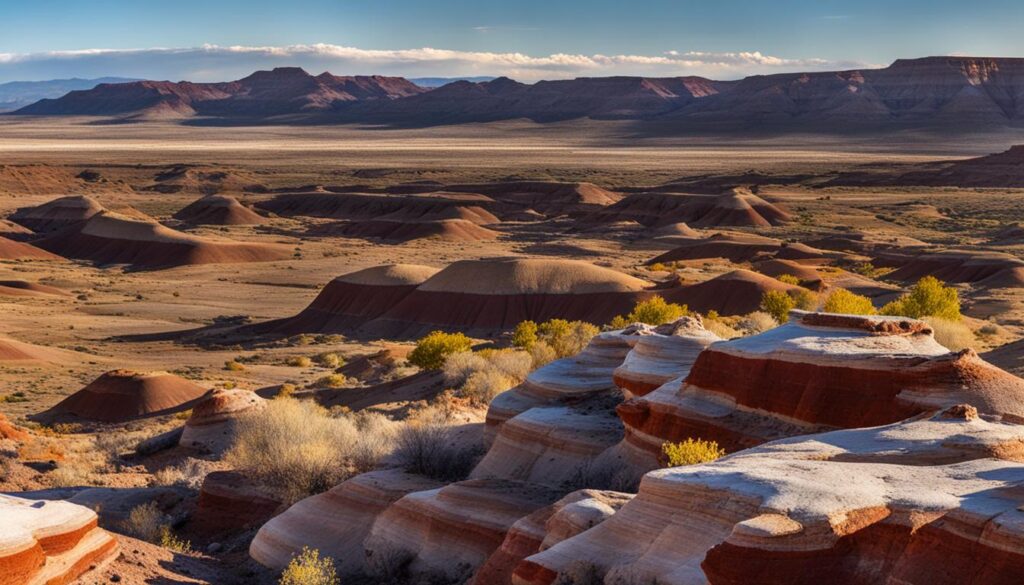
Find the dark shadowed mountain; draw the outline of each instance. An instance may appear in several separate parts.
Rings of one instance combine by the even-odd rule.
[[[75,92],[56,100],[45,100],[19,110],[18,114],[127,116],[164,111],[180,116],[203,116],[209,120],[237,118],[247,120],[286,116],[277,120],[299,123],[363,123],[416,126],[518,119],[548,122],[581,118],[647,120],[668,131],[707,130],[826,131],[847,132],[921,128],[961,131],[1024,126],[1024,58],[932,57],[897,61],[887,68],[755,76],[736,81],[718,81],[697,77],[654,78],[632,77],[583,78],[523,84],[504,77],[482,82],[461,80],[430,90],[402,78],[311,76],[300,69],[286,68],[257,73],[236,82],[212,84],[152,82],[100,86],[92,90]]]
[[[27,106],[42,99],[53,98],[58,98],[72,91],[91,89],[102,83],[122,83],[136,81],[129,78],[105,77],[96,79],[82,79],[76,78],[39,81],[14,81],[0,84],[0,112],[11,111]]]
[[[314,76],[299,68],[277,68],[271,71],[259,71],[241,80],[221,83],[204,83],[152,81],[100,85],[91,90],[73,91],[58,99],[45,99],[17,111],[18,114],[41,115],[150,116],[204,116],[258,118],[295,114],[305,114],[332,109],[336,103],[383,99],[388,100],[418,94],[426,90],[403,78],[376,76],[359,76],[341,77],[325,73]]]

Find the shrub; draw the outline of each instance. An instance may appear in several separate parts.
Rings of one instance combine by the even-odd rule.
[[[581,351],[599,331],[597,327],[591,324],[580,321],[569,322],[563,319],[553,319],[538,325],[538,339],[550,346],[558,357],[566,357],[575,355]]]
[[[654,272],[663,272],[668,270],[668,267],[664,264],[660,262],[652,264],[648,266],[648,270]]]
[[[538,325],[533,321],[527,320],[518,324],[515,329],[512,336],[512,342],[513,346],[528,349],[534,345],[538,340]]]
[[[667,463],[666,467],[674,467],[704,463],[716,460],[726,454],[724,450],[720,448],[717,442],[698,439],[689,438],[684,441],[676,443],[666,442],[662,444],[662,452]]]
[[[187,554],[192,552],[191,541],[180,539],[173,533],[168,525],[162,525],[160,533],[160,546],[181,554]]]
[[[934,336],[937,342],[952,351],[959,351],[975,346],[976,339],[970,328],[961,322],[948,320],[936,317],[924,317],[923,320],[928,323],[934,332]]]
[[[738,324],[743,331],[748,334],[757,334],[769,330],[778,326],[778,323],[772,315],[762,311],[756,311],[747,315],[740,320]]]
[[[287,358],[286,365],[293,367],[308,368],[313,364],[309,357],[301,356]]]
[[[336,368],[344,365],[344,361],[336,353],[328,352],[324,352],[315,356],[313,361],[324,367],[332,368]]]
[[[833,313],[859,315],[872,315],[877,312],[868,297],[855,294],[845,289],[837,288],[830,293],[826,299],[823,309],[826,312]]]
[[[704,325],[705,329],[713,333],[723,339],[729,339],[741,336],[741,333],[721,320],[705,320]]]
[[[279,585],[340,585],[334,561],[329,557],[321,557],[319,550],[303,547],[302,551],[298,556],[293,557],[283,572],[279,581]]]
[[[437,370],[442,368],[447,357],[455,353],[467,351],[472,347],[472,340],[461,332],[452,334],[439,331],[434,331],[418,341],[415,348],[409,355],[408,361],[412,364],[426,370]]]
[[[812,311],[817,309],[819,302],[819,298],[817,294],[805,288],[800,288],[789,293],[794,300],[795,304],[795,308],[806,311]]]
[[[333,487],[348,475],[346,449],[357,442],[359,434],[354,424],[346,418],[330,418],[322,408],[313,403],[289,399],[270,401],[262,411],[241,417],[237,425],[235,441],[225,457],[226,461],[290,502]]]
[[[494,397],[516,385],[516,381],[499,370],[490,368],[472,374],[467,378],[462,388],[463,395],[480,405],[488,405]]]
[[[396,463],[406,471],[447,482],[459,481],[467,477],[483,453],[483,445],[461,437],[458,428],[431,422],[409,423],[398,433],[394,455]]]
[[[241,371],[245,370],[244,365],[234,360],[230,360],[225,362],[224,369],[228,371]]]
[[[537,342],[528,350],[531,357],[533,368],[539,368],[559,358],[558,355],[551,346],[544,342]]]
[[[152,543],[160,542],[165,521],[164,514],[159,508],[156,502],[148,502],[148,503],[137,506],[130,511],[128,517],[122,522],[121,529],[130,536]]]
[[[480,354],[469,351],[464,351],[450,355],[446,360],[443,367],[444,376],[447,383],[454,387],[460,386],[475,372],[482,371],[488,367],[488,361]]]
[[[334,373],[319,378],[315,383],[316,386],[336,389],[344,387],[347,381],[345,375]]]
[[[667,303],[661,296],[654,296],[649,299],[638,302],[626,317],[627,323],[643,323],[655,326],[675,321],[688,314],[688,306],[674,303]]]
[[[297,389],[295,385],[290,383],[285,383],[280,386],[278,391],[274,398],[288,398],[292,397]]]
[[[781,282],[792,285],[800,285],[800,279],[794,275],[786,274],[781,275],[776,278]]]
[[[502,373],[518,384],[525,380],[527,376],[533,368],[533,361],[529,353],[522,351],[500,350],[494,352],[487,356],[487,360],[493,368]]]
[[[627,327],[632,324],[622,315],[617,315],[608,323],[607,328],[610,330],[619,330],[623,329]]]
[[[928,316],[938,317],[950,321],[961,321],[960,302],[957,290],[951,287],[947,287],[939,280],[931,276],[926,276],[917,282],[909,293],[885,305],[880,312],[885,315],[896,315],[919,319]]]
[[[766,291],[762,297],[760,308],[765,312],[772,316],[777,323],[783,323],[788,320],[788,316],[790,311],[795,308],[796,302],[789,294],[783,291]]]

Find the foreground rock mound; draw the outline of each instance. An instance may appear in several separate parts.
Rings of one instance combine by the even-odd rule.
[[[266,219],[240,203],[234,197],[223,195],[208,195],[197,200],[174,214],[174,218],[193,225],[258,225],[266,223]]]
[[[982,420],[971,406],[960,405],[928,418],[874,428],[834,432],[774,442],[707,464],[654,471],[644,478],[638,495],[611,518],[526,560],[517,567],[512,581],[518,585],[547,585],[582,570],[605,583],[663,583],[675,585],[715,585],[817,583],[903,583],[911,585],[1015,584],[1024,570],[1024,516],[1020,486],[1024,480],[1024,426]]]
[[[89,260],[102,265],[124,264],[134,269],[158,269],[197,264],[255,262],[283,260],[290,257],[290,250],[285,246],[273,244],[243,243],[226,240],[195,236],[170,229],[156,222],[111,212],[95,215],[79,229],[64,230],[40,241],[39,247],[70,258]]]
[[[964,402],[987,414],[1018,423],[1024,420],[1024,381],[982,360],[971,349],[953,354],[936,342],[926,323],[903,318],[850,316],[795,312],[789,323],[756,336],[714,344],[700,354],[683,383],[669,383],[643,397],[620,405],[619,414],[626,426],[626,441],[633,464],[646,460],[646,469],[656,469],[662,443],[694,437],[715,440],[730,452],[784,437],[839,428],[858,428],[890,423]]]
[[[104,207],[97,201],[91,197],[82,195],[59,198],[38,206],[17,209],[9,219],[38,233],[46,233],[82,225],[92,217],[105,211]]]
[[[70,414],[84,419],[107,422],[119,422],[174,413],[192,408],[208,391],[192,382],[166,372],[140,373],[124,370],[115,370],[104,374],[77,392],[66,398],[43,415],[49,416]]]
[[[221,453],[227,450],[233,442],[235,431],[239,418],[265,408],[267,401],[249,390],[233,389],[215,389],[193,407],[191,415],[186,422],[179,445],[212,453]]]
[[[0,495],[0,583],[7,585],[45,585],[70,583],[112,561],[118,554],[118,544],[112,536],[98,527],[96,513],[85,507],[63,502],[35,501]]]

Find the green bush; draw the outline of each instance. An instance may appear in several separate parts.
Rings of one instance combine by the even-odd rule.
[[[580,321],[569,322],[563,319],[553,319],[538,325],[538,341],[542,342],[551,347],[559,358],[575,355],[581,351],[599,331],[595,325]]]
[[[779,276],[776,279],[784,283],[792,285],[800,285],[800,279],[793,275],[787,274],[783,274]]]
[[[319,550],[304,547],[301,553],[292,559],[283,572],[279,581],[279,585],[340,585],[334,561],[329,557],[321,557]]]
[[[947,287],[939,280],[931,276],[926,276],[917,282],[909,293],[887,304],[882,308],[881,313],[885,315],[903,316],[918,319],[928,316],[932,316],[955,322],[961,320],[960,302],[957,290],[951,287]]]
[[[414,350],[409,354],[408,361],[412,364],[426,370],[437,370],[442,368],[447,357],[452,354],[470,350],[472,346],[472,340],[462,333],[447,333],[440,331],[434,331],[418,341]]]
[[[837,288],[830,293],[824,304],[823,311],[831,313],[847,314],[858,315],[873,315],[877,312],[868,297],[855,294],[845,289]]]
[[[675,321],[688,314],[688,306],[674,303],[669,303],[659,296],[654,296],[649,299],[637,303],[626,318],[629,323],[643,323],[655,326]]]
[[[788,319],[789,312],[796,307],[796,300],[785,291],[767,291],[763,294],[760,306],[761,309],[770,315],[779,323],[785,323]]]
[[[245,370],[245,366],[238,362],[233,360],[225,361],[224,369],[228,371],[241,371]]]
[[[726,454],[715,441],[707,441],[699,439],[688,438],[684,441],[676,443],[666,442],[662,444],[662,450],[666,463],[666,467],[676,467],[704,463],[716,460]]]
[[[512,336],[512,343],[515,347],[519,347],[524,349],[528,349],[534,345],[538,340],[538,326],[534,321],[528,320],[518,324],[515,329]]]

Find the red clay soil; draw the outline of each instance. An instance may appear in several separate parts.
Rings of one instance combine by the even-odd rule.
[[[26,243],[19,242],[0,236],[0,260],[16,260],[29,259],[52,260],[61,260],[62,258],[55,254]]]
[[[470,221],[462,219],[410,222],[381,220],[347,223],[332,231],[337,235],[348,237],[371,238],[394,242],[404,242],[421,239],[430,238],[442,241],[461,242],[474,242],[492,240],[498,237],[499,233]]]
[[[45,349],[36,347],[31,345],[0,338],[0,362],[7,361],[45,361]]]
[[[751,235],[723,234],[715,234],[707,238],[693,240],[650,260],[648,264],[662,263],[680,261],[695,261],[721,258],[736,263],[754,261],[758,259],[767,259],[773,256],[782,249],[783,243],[778,240]]]
[[[234,197],[223,195],[210,195],[201,198],[175,213],[174,218],[193,225],[258,225],[266,223],[266,219],[240,203]]]
[[[17,441],[24,441],[29,439],[30,437],[29,433],[10,422],[4,414],[0,412],[0,439],[3,439]]]
[[[37,283],[33,283],[17,280],[0,280],[0,296],[32,297],[59,296],[70,296],[70,294],[61,289]]]
[[[140,220],[109,212],[92,217],[82,228],[68,228],[38,242],[39,246],[52,252],[73,258],[93,261],[101,265],[125,264],[134,269],[150,270],[186,265],[275,261],[289,258],[291,254],[287,247],[275,244],[247,243],[199,237],[175,231],[154,222]]]
[[[759,309],[763,294],[768,291],[798,292],[802,287],[792,285],[788,285],[774,278],[746,270],[737,270],[700,283],[668,290],[661,294],[667,301],[685,304],[691,309],[703,313],[714,310],[723,315],[744,315]]]
[[[207,390],[192,382],[168,373],[141,374],[124,370],[115,370],[104,374],[77,392],[68,397],[43,414],[48,417],[55,415],[74,415],[83,419],[107,422],[122,422],[140,418],[164,415],[189,409],[207,394]]]
[[[8,219],[39,233],[52,232],[83,224],[92,217],[104,211],[104,207],[91,197],[82,195],[64,197],[53,200],[38,206],[17,209]]]
[[[213,471],[205,477],[200,491],[196,509],[189,522],[188,529],[207,538],[236,535],[245,530],[259,527],[273,516],[283,505],[281,501],[262,490],[242,474],[234,471]]]

